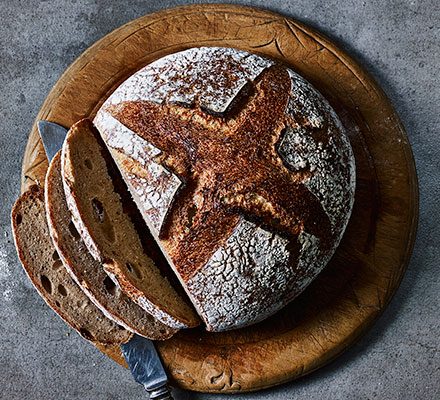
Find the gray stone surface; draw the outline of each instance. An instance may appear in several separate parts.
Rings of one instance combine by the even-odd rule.
[[[439,32],[440,10],[436,0],[406,1],[303,0],[279,2],[275,0],[255,0],[244,3],[268,8],[297,18],[319,28],[361,61],[380,83],[392,100],[405,125],[415,154],[420,182],[420,228],[412,260],[401,286],[385,313],[361,341],[330,365],[301,380],[259,393],[235,396],[239,399],[428,399],[440,399],[439,314],[440,203],[439,66]],[[107,359],[62,323],[37,295],[18,263],[13,245],[9,220],[10,207],[19,193],[20,165],[29,129],[43,100],[64,69],[91,44],[113,29],[134,18],[161,8],[185,3],[177,1],[136,1],[124,2],[113,0],[98,1],[74,0],[36,1],[0,0],[0,158],[1,162],[0,177],[0,399],[145,399],[144,393],[130,378],[129,373]],[[215,396],[177,392],[176,398],[216,399]]]

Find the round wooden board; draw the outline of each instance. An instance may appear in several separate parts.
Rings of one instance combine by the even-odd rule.
[[[137,19],[114,31],[92,46],[69,67],[51,91],[37,117],[59,123],[67,127],[83,117],[93,116],[100,105],[117,86],[140,67],[164,55],[194,46],[219,46],[234,47],[262,54],[285,62],[315,85],[329,100],[352,133],[350,137],[356,158],[357,170],[356,200],[351,220],[339,249],[329,265],[301,296],[273,317],[255,326],[225,333],[208,333],[200,329],[182,331],[170,340],[156,344],[174,384],[186,389],[207,392],[229,392],[258,390],[302,376],[326,364],[360,337],[384,309],[398,286],[410,257],[415,237],[418,213],[418,191],[416,173],[410,146],[401,124],[389,101],[375,82],[357,63],[321,34],[299,22],[263,10],[229,5],[196,5],[166,10]],[[22,190],[35,182],[43,183],[47,162],[34,123],[24,156]],[[117,349],[99,347],[121,363]]]

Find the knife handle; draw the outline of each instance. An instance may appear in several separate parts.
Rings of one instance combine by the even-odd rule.
[[[148,391],[150,396],[150,400],[173,400],[170,390],[166,384],[162,386],[161,386],[150,391]]]

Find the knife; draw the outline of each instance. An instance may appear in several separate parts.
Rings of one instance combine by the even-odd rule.
[[[155,347],[152,341],[138,335],[134,334],[131,340],[126,343],[121,345],[121,349],[133,376],[136,382],[144,386],[145,390],[149,393],[150,399],[159,400],[172,400],[172,396],[167,385],[168,381],[167,376]],[[40,119],[37,124],[38,129],[47,156],[50,162],[57,152],[62,148],[68,129],[58,124]]]

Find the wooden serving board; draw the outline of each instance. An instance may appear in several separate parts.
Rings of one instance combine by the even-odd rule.
[[[262,54],[285,62],[311,82],[327,97],[342,119],[354,132],[350,137],[355,154],[357,167],[357,189],[353,214],[340,247],[329,265],[301,296],[273,317],[255,326],[225,333],[207,333],[202,328],[180,332],[173,339],[156,344],[174,384],[186,389],[208,392],[232,392],[258,390],[302,376],[326,364],[359,338],[382,312],[397,288],[407,265],[414,243],[418,213],[418,191],[416,173],[410,146],[400,121],[382,90],[361,66],[320,33],[301,23],[267,11],[230,5],[196,5],[167,10],[145,16],[129,23],[106,36],[83,53],[66,71],[49,94],[37,117],[59,123],[67,127],[83,117],[93,116],[100,105],[119,84],[141,67],[164,55],[195,46],[219,46],[234,47]],[[22,191],[35,182],[43,183],[47,161],[34,123],[28,142],[23,162]],[[117,348],[100,348],[121,363]]]

